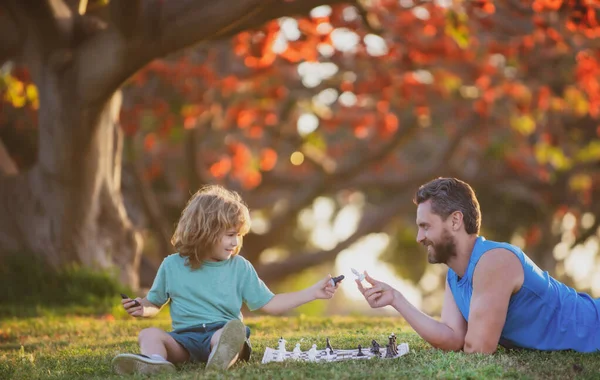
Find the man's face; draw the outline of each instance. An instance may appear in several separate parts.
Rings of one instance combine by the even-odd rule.
[[[429,263],[447,263],[450,258],[456,256],[456,246],[454,238],[450,232],[450,228],[448,225],[450,218],[445,221],[438,215],[432,212],[431,207],[431,201],[429,200],[418,205],[417,210],[417,218],[416,222],[418,227],[417,242],[423,244],[427,249]]]

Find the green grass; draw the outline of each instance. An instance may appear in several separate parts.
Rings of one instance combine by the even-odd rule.
[[[345,317],[312,318],[300,317],[265,317],[249,318],[244,322],[252,328],[253,357],[249,363],[238,363],[225,374],[204,373],[204,364],[188,364],[181,366],[175,375],[165,375],[156,378],[198,379],[205,378],[270,379],[311,379],[450,378],[470,379],[507,378],[545,379],[550,378],[597,378],[600,371],[600,354],[580,354],[568,352],[522,352],[501,350],[492,356],[446,353],[433,349],[415,334],[411,329],[394,318]],[[111,373],[110,362],[115,354],[123,352],[137,352],[137,334],[141,328],[156,326],[167,330],[171,327],[169,318],[163,313],[156,319],[137,320],[117,314],[116,320],[110,313],[107,317],[48,316],[44,318],[10,319],[0,320],[0,379],[111,379],[124,378]],[[399,342],[408,342],[411,353],[398,359],[379,359],[326,363],[289,362],[260,364],[266,346],[276,348],[278,338],[282,336],[286,338],[289,351],[303,337],[302,349],[306,351],[313,342],[324,348],[325,338],[329,336],[334,348],[354,348],[358,345],[368,346],[372,338],[383,344],[391,332],[395,332]],[[144,378],[139,375],[128,378]]]

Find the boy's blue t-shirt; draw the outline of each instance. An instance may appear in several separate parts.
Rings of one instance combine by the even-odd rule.
[[[173,329],[186,328],[206,323],[229,321],[235,319],[243,319],[241,312],[242,302],[251,310],[262,308],[275,296],[259,277],[251,263],[241,256],[234,256],[227,260],[216,262],[203,262],[201,268],[192,270],[190,266],[185,266],[186,258],[182,257],[177,253],[165,258],[159,268],[153,284],[147,296],[148,301],[160,307],[171,300],[170,311]]]

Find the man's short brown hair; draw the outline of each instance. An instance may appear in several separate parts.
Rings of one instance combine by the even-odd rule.
[[[469,184],[458,179],[454,178],[444,178],[440,177],[420,186],[415,195],[413,202],[418,205],[431,199],[431,204],[432,212],[440,216],[444,220],[454,212],[459,211],[463,214],[463,220],[467,234],[479,234],[481,222],[481,216],[480,207],[474,191]]]

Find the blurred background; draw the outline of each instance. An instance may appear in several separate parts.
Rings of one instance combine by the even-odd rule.
[[[294,312],[312,315],[386,313],[391,310],[371,311],[356,288],[350,268],[365,271],[403,291],[409,300],[428,313],[439,314],[446,267],[427,264],[426,253],[416,242],[414,193],[420,185],[438,176],[453,176],[469,182],[476,191],[483,212],[482,235],[491,240],[508,241],[522,248],[539,266],[570,286],[600,297],[598,233],[600,222],[600,32],[597,6],[584,1],[468,1],[368,0],[345,4],[320,5],[301,15],[277,18],[224,39],[207,42],[152,61],[123,84],[117,129],[122,136],[119,189],[113,196],[121,201],[140,256],[109,249],[88,250],[93,256],[74,255],[44,264],[52,252],[28,241],[35,238],[36,223],[15,235],[6,230],[15,214],[1,213],[3,236],[10,235],[13,240],[0,239],[0,258],[13,266],[3,268],[6,285],[33,298],[34,290],[57,292],[81,272],[109,271],[105,278],[117,278],[115,287],[85,279],[103,296],[112,297],[121,286],[141,295],[151,284],[161,259],[174,251],[169,241],[179,216],[191,194],[204,184],[217,183],[239,192],[250,207],[253,223],[241,254],[254,264],[260,276],[277,293],[305,288],[328,273],[347,276],[333,302],[314,301]],[[8,60],[0,68],[0,166],[5,177],[25,175],[44,158],[39,153],[45,137],[39,121],[44,104],[27,66]],[[42,258],[40,272],[32,271],[30,257]],[[57,280],[45,272],[64,273],[66,267],[72,276]],[[88,7],[101,9],[106,2],[90,0]],[[75,286],[63,291],[78,294]]]

